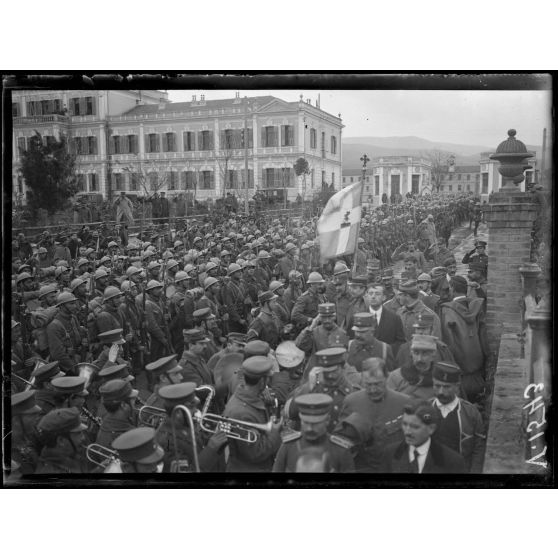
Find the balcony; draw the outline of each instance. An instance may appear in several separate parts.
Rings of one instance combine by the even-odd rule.
[[[279,147],[260,147],[256,149],[256,155],[267,155],[288,154],[297,154],[301,150],[296,146],[281,146]]]
[[[27,117],[20,116],[13,119],[14,125],[42,124],[57,123],[55,122],[64,123],[69,123],[69,117],[67,116],[53,114],[51,115],[25,116]]]

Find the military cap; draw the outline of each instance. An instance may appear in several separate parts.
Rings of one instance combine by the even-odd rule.
[[[488,242],[480,240],[476,240],[474,244],[477,247],[481,247],[486,248]]]
[[[254,340],[246,343],[244,350],[244,355],[245,359],[246,359],[252,356],[267,356],[270,351],[270,346],[267,342],[260,340]]]
[[[285,287],[285,284],[282,282],[277,280],[273,280],[269,285],[269,290],[273,293],[279,289]]]
[[[419,315],[417,321],[413,326],[413,327],[424,328],[428,327],[432,327],[434,323],[434,314],[433,314],[425,312]]]
[[[213,315],[209,307],[205,307],[196,310],[193,312],[193,316],[194,320],[207,320],[215,317],[214,313]]]
[[[39,299],[41,299],[47,295],[51,293],[57,293],[58,291],[58,285],[56,284],[48,284],[41,287],[40,286],[39,293]],[[76,278],[72,283],[77,280]]]
[[[462,288],[457,290],[466,291],[468,285],[467,281],[464,277],[456,275],[457,276],[455,276],[451,278],[451,283],[452,287],[458,286]]]
[[[106,344],[124,344],[125,340],[122,338],[123,328],[118,328],[116,329],[107,331],[99,333],[97,337],[101,343]]]
[[[139,393],[138,391],[132,388],[130,381],[123,379],[112,379],[107,381],[100,386],[99,393],[104,401],[123,401],[129,399],[137,398]]]
[[[381,278],[384,281],[391,281],[393,278],[393,270],[391,269],[385,269]]]
[[[439,381],[450,383],[459,383],[461,375],[461,371],[459,367],[453,363],[441,361],[434,364],[433,374],[433,378]]]
[[[336,311],[336,308],[334,303],[320,303],[322,304],[318,304],[318,314],[328,316],[335,315]]]
[[[11,396],[11,409],[12,415],[16,415],[35,414],[41,412],[41,408],[35,403],[35,390],[30,390],[17,393]]]
[[[432,277],[427,273],[422,273],[418,276],[417,281],[417,282],[421,282],[424,281],[431,282],[432,281]]]
[[[16,284],[27,279],[32,279],[32,277],[30,273],[26,272],[23,272],[18,275],[17,276],[16,280]]]
[[[413,279],[410,279],[400,283],[399,289],[401,292],[409,294],[418,294],[419,290],[418,288],[417,281]]]
[[[58,377],[64,376],[64,373],[59,370],[59,361],[52,361],[36,368],[31,375],[31,379],[35,378],[38,382],[44,382],[52,379]]]
[[[269,302],[273,300],[275,300],[279,297],[276,294],[271,291],[266,291],[259,294],[258,295],[258,300],[261,305],[262,305],[267,302]]]
[[[338,275],[346,273],[350,273],[350,270],[345,263],[341,261],[337,261],[334,266],[333,275]]]
[[[209,342],[210,340],[201,329],[189,329],[184,332],[184,336],[189,343],[204,342]]]
[[[487,270],[487,266],[485,263],[481,262],[470,262],[469,265],[469,270],[472,271],[477,271],[484,272]]]
[[[129,373],[129,369],[128,364],[124,363],[125,364],[117,364],[105,367],[99,371],[98,376],[99,380],[103,382],[107,382],[111,380],[120,379],[128,381],[131,381],[135,379],[135,377]]]
[[[186,280],[190,278],[187,272],[183,271],[178,271],[175,276],[174,279],[175,284]]]
[[[169,270],[179,265],[179,262],[173,259],[169,259],[166,264],[166,269]]]
[[[450,256],[443,260],[443,266],[447,268],[449,266],[453,264],[456,264],[456,260],[454,256]]]
[[[284,368],[294,368],[298,366],[303,362],[305,355],[304,351],[300,350],[293,341],[284,341],[278,345],[275,351],[275,357],[279,365]]]
[[[107,277],[108,276],[108,272],[106,270],[102,269],[97,269],[94,274],[94,277],[95,281],[103,277]]]
[[[231,263],[228,268],[228,274],[229,276],[236,272],[241,271],[241,266],[236,263]]]
[[[161,387],[158,392],[159,397],[174,405],[179,405],[184,403],[195,393],[196,387],[196,383],[192,382],[184,382],[182,383],[174,384]]]
[[[163,284],[156,280],[150,280],[147,284],[146,288],[144,289],[147,291],[157,288],[162,288],[163,286]]]
[[[56,305],[57,307],[67,303],[77,301],[77,298],[70,292],[60,292],[57,297],[57,301]]]
[[[411,341],[411,349],[418,349],[436,351],[436,337],[429,335],[417,334],[413,334]]]
[[[246,343],[246,334],[241,333],[237,332],[231,332],[227,334],[227,337],[228,341],[232,341],[236,343],[241,345],[245,345]]]
[[[61,434],[71,432],[80,432],[85,430],[88,428],[81,423],[80,412],[76,407],[72,407],[68,408],[63,408],[55,409],[46,414],[39,422],[37,426],[39,432],[54,434]]]
[[[376,328],[375,318],[371,313],[365,312],[354,313],[353,320],[353,324],[352,331],[366,331],[372,328]]]
[[[364,276],[357,276],[352,278],[348,281],[349,286],[350,285],[358,285],[366,287],[368,283],[368,278]]]
[[[164,458],[164,450],[156,443],[155,438],[156,432],[153,428],[145,427],[139,427],[128,431],[117,437],[112,443],[112,448],[117,451],[120,459],[125,462],[144,464],[146,465],[159,463]]]
[[[184,268],[184,272],[188,273],[189,275],[197,272],[197,270],[196,266],[190,263],[187,263]]]
[[[447,275],[448,271],[446,267],[435,267],[431,270],[430,274],[433,279],[441,277]]]
[[[55,391],[61,394],[66,395],[79,394],[84,396],[90,393],[84,388],[87,380],[85,377],[75,376],[65,376],[63,377],[58,377],[51,380],[51,384]]]
[[[214,262],[210,261],[205,264],[205,272],[207,272],[217,268],[219,266]]]
[[[242,370],[244,375],[256,378],[270,376],[273,368],[273,360],[265,356],[257,355],[259,356],[251,356],[242,362]]]
[[[333,400],[331,396],[321,393],[311,393],[298,396],[294,399],[294,403],[296,404],[300,418],[306,422],[319,423],[324,421],[327,419],[333,405]]]
[[[344,364],[345,360],[346,349],[342,347],[332,347],[318,351],[315,353],[317,361],[318,366],[321,366],[325,368],[330,368],[338,366]]]
[[[260,250],[258,253],[257,258],[260,259],[268,259],[271,257],[269,253],[265,250]]]
[[[176,354],[163,357],[153,362],[149,363],[145,366],[145,370],[155,375],[159,375],[164,373],[168,374],[176,372],[181,372],[183,369],[178,363]]]

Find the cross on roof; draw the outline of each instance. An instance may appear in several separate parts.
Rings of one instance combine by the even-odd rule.
[[[371,161],[370,160],[370,159],[365,153],[360,159],[363,163],[363,168],[366,168],[367,162]]]

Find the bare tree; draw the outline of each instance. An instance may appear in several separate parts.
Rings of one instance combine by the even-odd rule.
[[[435,192],[439,192],[442,184],[444,175],[447,173],[450,162],[454,156],[452,154],[439,150],[430,150],[430,151],[423,153],[422,156],[429,160],[431,164],[431,182],[432,188]]]

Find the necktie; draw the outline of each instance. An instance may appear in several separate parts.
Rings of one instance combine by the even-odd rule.
[[[419,453],[417,449],[415,449],[414,452],[414,460],[411,464],[412,470],[413,468],[413,473],[418,474],[420,473],[419,468],[418,460],[419,456]]]

